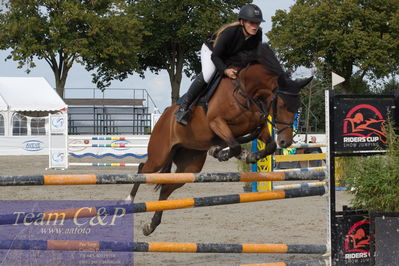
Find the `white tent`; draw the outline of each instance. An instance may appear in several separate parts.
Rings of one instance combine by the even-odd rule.
[[[9,111],[66,111],[67,106],[61,98],[45,79],[42,77],[0,77],[0,95],[7,105]],[[1,99],[0,104],[1,106]]]
[[[0,111],[6,111],[8,110],[8,106],[4,100],[1,96],[0,94]]]
[[[43,77],[0,77],[0,155],[48,154],[48,114],[55,113],[65,114],[67,110],[67,106],[62,99]]]

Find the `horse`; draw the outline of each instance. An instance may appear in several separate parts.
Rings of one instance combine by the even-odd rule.
[[[170,173],[174,162],[177,173],[187,172],[192,173],[200,172],[206,160],[207,152],[222,161],[235,157],[245,160],[250,164],[273,153],[278,145],[283,148],[292,145],[293,132],[292,128],[294,117],[300,104],[299,91],[310,82],[311,78],[299,81],[292,81],[283,70],[272,50],[265,44],[260,44],[256,50],[256,60],[252,59],[241,68],[237,68],[238,72],[236,81],[225,77],[221,80],[214,94],[208,104],[207,113],[203,107],[196,106],[192,107],[192,115],[188,125],[184,126],[176,122],[174,115],[179,106],[175,104],[165,110],[156,124],[149,140],[147,160],[139,165],[138,173]],[[244,143],[257,138],[268,144],[265,149],[252,153],[242,151],[240,143]],[[151,234],[161,222],[163,211],[156,211],[151,221],[143,227],[143,234],[147,236]],[[162,184],[155,187],[160,190],[159,200],[166,200],[172,192],[185,184]],[[277,133],[277,144],[268,130],[268,123],[272,124]],[[135,184],[128,198],[133,201],[140,184]],[[267,118],[270,113],[272,119]]]

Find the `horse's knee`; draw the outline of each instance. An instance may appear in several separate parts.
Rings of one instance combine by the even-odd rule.
[[[161,170],[165,163],[165,161],[158,161],[148,160],[144,163],[139,165],[139,168],[138,173],[153,173],[157,172]]]

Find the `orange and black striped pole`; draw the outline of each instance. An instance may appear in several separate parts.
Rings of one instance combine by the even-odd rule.
[[[0,241],[0,249],[41,250],[98,251],[123,252],[165,252],[188,253],[285,253],[308,254],[325,254],[327,250],[325,245],[309,245],[297,244],[293,245],[281,244],[231,244],[209,243],[186,243],[164,242],[129,242],[107,241],[93,241],[59,240],[9,240],[5,239]]]
[[[242,173],[238,172],[224,173],[160,173],[144,174],[122,175],[92,175],[88,174],[80,175],[43,175],[21,176],[0,176],[0,186],[22,186],[45,185],[83,185],[116,184],[133,184],[137,183],[156,184],[181,183],[199,183],[222,182],[243,182],[266,181],[283,181],[306,180],[324,180],[326,176],[326,171],[310,171],[302,172],[294,171],[292,172],[254,172]]]
[[[61,216],[64,219],[68,219],[109,215],[115,215],[135,213],[159,211],[180,209],[224,205],[242,203],[262,201],[313,196],[320,196],[325,194],[325,186],[320,187],[303,187],[296,189],[291,189],[266,192],[245,193],[226,195],[193,198],[170,200],[125,204],[110,206],[88,207],[43,212],[8,214],[0,215],[0,225],[5,224],[16,224],[28,221],[34,222],[31,217],[40,217],[45,221],[53,220]]]

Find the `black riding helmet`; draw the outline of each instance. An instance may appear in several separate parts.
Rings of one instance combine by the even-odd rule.
[[[258,6],[254,4],[246,4],[240,9],[238,18],[253,22],[264,22],[262,14],[262,12]]]

